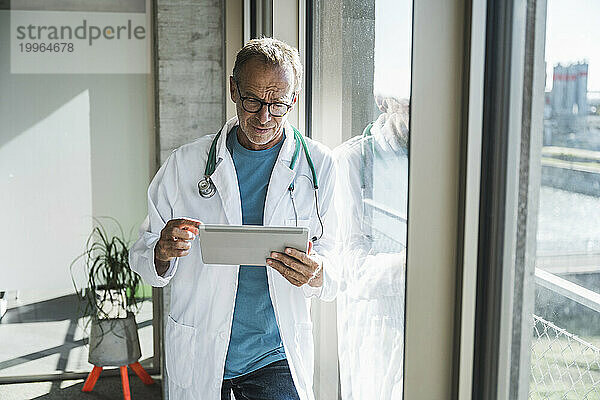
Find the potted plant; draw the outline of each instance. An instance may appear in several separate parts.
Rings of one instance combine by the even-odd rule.
[[[94,218],[94,227],[86,242],[84,252],[71,263],[71,274],[76,292],[80,293],[84,304],[83,315],[91,317],[88,361],[97,367],[112,366],[124,366],[136,363],[142,357],[134,311],[139,310],[140,303],[136,298],[136,292],[141,285],[140,277],[130,269],[128,258],[128,242],[124,237],[123,231],[119,223],[111,218],[117,227],[119,234],[109,235],[99,219]],[[83,264],[87,279],[87,285],[79,290],[74,278],[74,267]]]

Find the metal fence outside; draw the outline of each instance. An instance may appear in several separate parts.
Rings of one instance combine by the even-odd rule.
[[[533,314],[534,322],[534,336],[532,348],[529,400],[535,400],[576,400],[600,400],[600,349],[592,344]]]

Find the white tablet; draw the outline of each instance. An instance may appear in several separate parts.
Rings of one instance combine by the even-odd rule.
[[[306,252],[308,248],[308,227],[282,227],[242,225],[244,226],[203,224],[198,226],[199,230],[198,238],[201,248],[202,259],[205,264],[248,265],[254,265],[263,266],[272,251],[283,252],[287,246]]]

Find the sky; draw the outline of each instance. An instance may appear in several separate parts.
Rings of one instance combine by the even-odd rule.
[[[408,98],[410,93],[411,71],[412,0],[376,0],[375,5],[375,63],[374,90],[375,94],[404,98]]]
[[[546,34],[545,59],[547,63],[547,74],[546,89],[550,90],[552,86],[552,69],[558,63],[567,64],[572,62],[587,61],[589,65],[588,76],[588,90],[600,92],[600,0],[548,0]],[[375,56],[375,93],[408,97],[410,85],[411,4],[412,0],[377,0],[375,4],[376,9]],[[394,48],[395,52],[390,52],[389,48]]]
[[[546,89],[550,90],[552,86],[552,68],[559,62],[563,64],[585,60],[589,63],[588,78],[588,91],[600,91],[600,0],[548,0],[546,31],[546,40],[545,57],[547,64],[547,72]]]

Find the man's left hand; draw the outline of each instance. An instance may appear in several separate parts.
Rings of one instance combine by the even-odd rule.
[[[276,270],[287,280],[295,286],[299,287],[307,283],[313,287],[318,287],[322,286],[323,277],[322,262],[314,256],[310,256],[312,243],[309,244],[308,254],[293,248],[286,248],[285,253],[275,252],[271,252],[271,257],[267,259],[267,265],[272,267]]]

